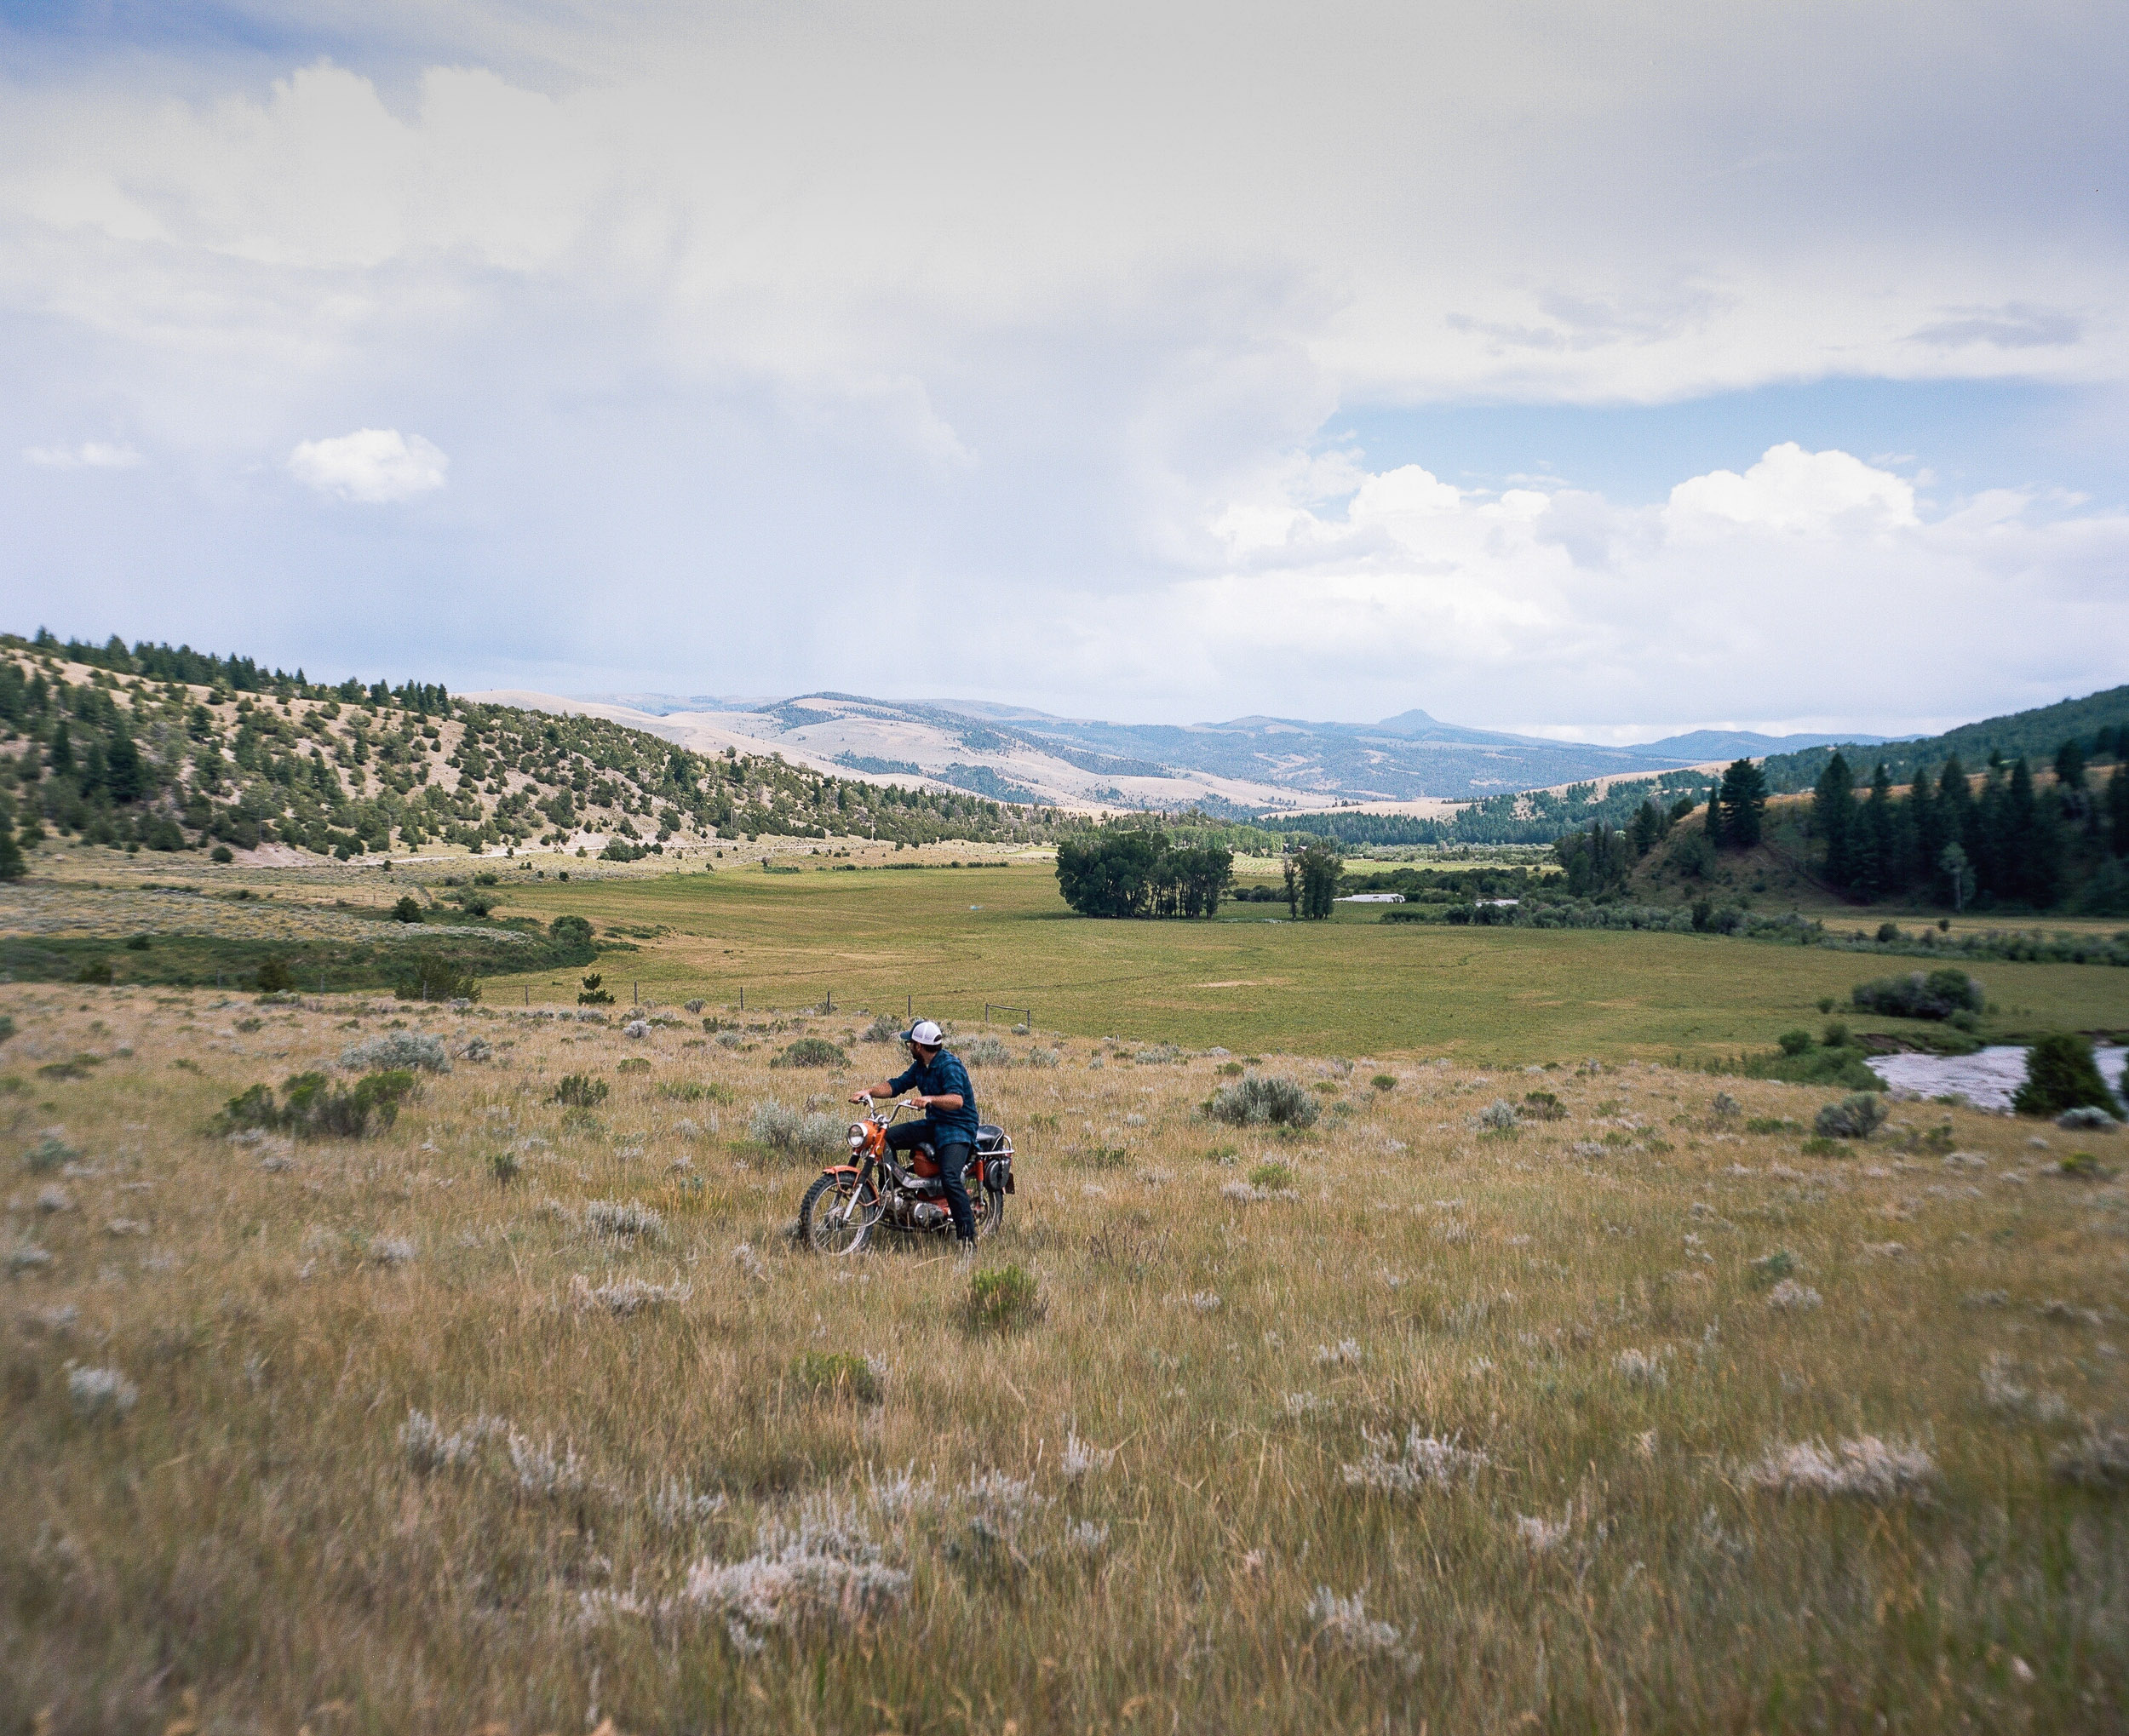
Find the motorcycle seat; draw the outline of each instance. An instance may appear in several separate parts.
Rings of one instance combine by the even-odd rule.
[[[1009,1141],[1003,1129],[995,1124],[983,1123],[978,1126],[976,1140],[976,1149],[979,1154],[987,1154],[1009,1149]]]

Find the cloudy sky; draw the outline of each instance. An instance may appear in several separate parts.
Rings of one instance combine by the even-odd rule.
[[[6,626],[240,650],[291,667],[584,693],[956,695],[1136,721],[1262,713],[1368,719],[1417,706],[1453,720],[1625,740],[1704,724],[1904,730],[2052,700],[2129,679],[2129,137],[2120,105],[2129,12],[2117,3],[1770,4],[857,5],[364,0],[163,4],[13,0],[0,13],[0,578]]]

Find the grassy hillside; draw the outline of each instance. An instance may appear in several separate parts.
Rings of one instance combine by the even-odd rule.
[[[2077,1139],[1962,1110],[1914,1107],[1852,1156],[1807,1156],[1798,1139],[1825,1093],[1743,1080],[1719,1114],[1707,1079],[1645,1067],[1490,1074],[1380,1051],[1350,1068],[1273,1061],[1323,1112],[1306,1133],[1222,1128],[1198,1113],[1228,1063],[1174,1052],[977,1068],[979,1099],[1021,1142],[1017,1195],[984,1263],[1029,1274],[1037,1306],[1007,1330],[965,1325],[972,1275],[925,1248],[830,1263],[782,1240],[809,1172],[749,1138],[756,1106],[845,1091],[880,1052],[850,1042],[863,1015],[810,1024],[860,1058],[803,1077],[766,1064],[793,1031],[700,1034],[433,1011],[409,1025],[343,1005],[315,1012],[187,994],[0,987],[10,1121],[0,1419],[0,1727],[25,1730],[1135,1731],[2104,1729],[2129,1702],[2129,1542],[2118,1262],[2128,1198],[2118,1180],[2065,1177]],[[430,1039],[451,1057],[381,1137],[221,1137],[211,1120],[227,1097],[306,1068],[351,1081],[343,1053],[378,1038]],[[1482,1113],[1542,1090],[1556,1118],[1489,1132]],[[567,1074],[609,1088],[594,1109],[554,1101]]]
[[[987,799],[824,776],[770,756],[702,756],[608,721],[465,703],[433,685],[323,685],[249,662],[155,646],[64,645],[43,633],[34,641],[0,636],[0,795],[32,844],[49,827],[63,836],[161,851],[276,844],[336,857],[440,846],[469,850],[615,844],[616,852],[759,836],[852,835],[897,842],[1030,837],[1047,830],[1046,813]]]

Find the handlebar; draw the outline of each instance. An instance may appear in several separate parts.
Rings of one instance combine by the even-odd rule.
[[[884,1125],[890,1125],[899,1113],[905,1109],[915,1109],[920,1106],[905,1100],[898,1100],[886,1108],[884,1113],[869,1093],[860,1093],[857,1100],[861,1104],[865,1118],[880,1121]]]

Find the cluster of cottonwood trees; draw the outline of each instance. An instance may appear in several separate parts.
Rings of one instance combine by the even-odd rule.
[[[1061,893],[1073,909],[1085,915],[1116,918],[1209,917],[1214,914],[1231,873],[1231,852],[1216,845],[1196,847],[1179,844],[1159,830],[1142,825],[1113,824],[1059,842],[1056,873]]]

